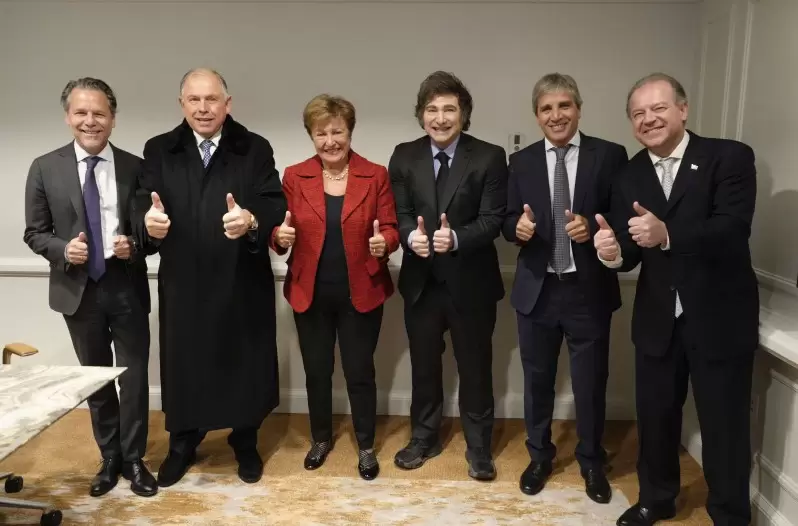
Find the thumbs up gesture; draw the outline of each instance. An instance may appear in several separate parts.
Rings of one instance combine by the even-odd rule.
[[[634,241],[640,246],[646,248],[650,248],[658,246],[663,246],[667,243],[668,235],[667,229],[665,223],[660,220],[636,201],[632,204],[637,216],[630,218],[628,222],[629,228],[629,233]]]
[[[373,223],[373,236],[369,238],[369,243],[371,255],[377,258],[381,258],[385,255],[387,247],[384,236],[381,234],[379,226],[379,221],[375,219]]]
[[[88,259],[88,252],[87,237],[84,232],[80,232],[78,236],[72,239],[67,245],[65,251],[65,257],[70,264],[76,265],[85,263]]]
[[[572,240],[578,243],[583,243],[589,240],[590,236],[589,226],[586,218],[569,210],[565,210],[565,214],[568,221],[565,228],[568,235]]]
[[[281,247],[287,249],[294,244],[296,237],[296,232],[294,227],[292,227],[292,220],[291,211],[286,211],[284,222],[280,225],[275,233],[275,243]]]
[[[516,227],[516,236],[519,241],[523,242],[527,242],[534,236],[536,227],[534,214],[528,204],[524,204],[524,211],[519,218]]]
[[[411,249],[419,256],[424,258],[428,257],[430,252],[429,245],[429,239],[424,224],[424,220],[422,216],[418,216],[417,223],[417,228],[411,234]]]
[[[594,245],[598,255],[602,260],[610,262],[615,261],[620,254],[620,250],[614,232],[605,219],[602,214],[596,214],[596,219],[599,229],[594,237]]]
[[[224,214],[222,219],[225,236],[229,239],[238,239],[246,233],[250,226],[252,218],[250,213],[246,210],[241,208],[235,201],[232,194],[228,193],[226,197],[228,213]]]
[[[144,217],[145,225],[148,235],[155,239],[163,239],[167,234],[171,223],[169,218],[165,211],[164,206],[159,196],[156,192],[152,192],[151,196],[152,200],[152,205]]]
[[[433,235],[433,248],[436,253],[445,253],[452,249],[453,243],[453,235],[445,213],[441,215],[441,225],[440,229],[436,230]]]

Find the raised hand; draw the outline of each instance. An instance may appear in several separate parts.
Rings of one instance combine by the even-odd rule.
[[[156,192],[152,192],[151,196],[152,200],[152,205],[144,217],[145,225],[148,235],[155,239],[162,239],[167,235],[171,222],[168,216],[165,212],[164,206]]]

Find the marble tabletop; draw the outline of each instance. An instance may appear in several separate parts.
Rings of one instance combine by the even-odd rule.
[[[79,405],[91,395],[109,382],[117,378],[126,368],[118,367],[61,366],[43,365],[29,366],[13,364],[0,366],[0,461],[37,435],[64,415]]]

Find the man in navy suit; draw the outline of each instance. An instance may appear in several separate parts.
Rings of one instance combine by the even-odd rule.
[[[628,158],[624,146],[582,134],[578,129],[582,101],[576,82],[568,75],[555,73],[542,76],[533,89],[533,101],[536,116],[545,138],[510,156],[507,215],[503,225],[503,236],[521,247],[510,301],[517,312],[520,349],[525,379],[524,401],[527,442],[531,462],[520,478],[520,490],[531,496],[541,491],[551,473],[556,451],[551,435],[558,356],[564,335],[568,344],[572,382],[577,415],[578,444],[575,452],[589,497],[599,503],[608,503],[612,495],[604,470],[606,454],[601,444],[604,426],[611,315],[621,304],[617,276],[599,262],[591,239],[598,229],[594,215],[609,210],[612,178],[627,164]]]
[[[750,255],[749,242],[757,190],[754,152],[749,146],[734,140],[704,138],[686,129],[688,106],[685,90],[677,80],[659,72],[638,80],[627,95],[627,112],[636,138],[643,146],[614,182],[609,224],[600,215],[601,228],[593,240],[602,263],[623,273],[641,265],[632,320],[632,338],[636,351],[636,400],[640,454],[637,467],[640,489],[639,500],[618,519],[618,526],[647,526],[675,516],[675,501],[680,489],[679,451],[683,408],[690,378],[702,435],[704,471],[709,491],[706,508],[715,525],[747,526],[752,521],[749,495],[750,445],[750,404],[754,353],[758,346],[759,299],[757,282]]]

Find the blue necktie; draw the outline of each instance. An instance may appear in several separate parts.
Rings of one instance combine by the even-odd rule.
[[[88,244],[88,273],[90,278],[96,282],[102,277],[105,271],[104,245],[103,243],[100,198],[98,186],[96,181],[95,168],[101,157],[92,156],[85,159],[87,166],[83,194],[86,217]]]

